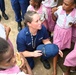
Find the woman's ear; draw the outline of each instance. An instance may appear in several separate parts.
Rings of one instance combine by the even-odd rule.
[[[30,26],[32,24],[29,22],[27,22],[27,25]]]

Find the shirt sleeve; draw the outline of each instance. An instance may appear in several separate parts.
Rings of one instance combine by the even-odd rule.
[[[48,34],[47,30],[43,24],[42,27],[42,28],[43,40],[49,38],[49,34]]]
[[[22,34],[21,32],[20,34],[18,34],[16,42],[17,44],[17,50],[20,52],[22,52],[26,50],[26,44],[24,39],[25,39],[23,35]]]
[[[62,8],[62,6],[59,6],[57,11],[54,12],[54,14],[57,18],[58,16],[58,15],[60,12]]]
[[[27,9],[27,11],[32,11],[32,6],[30,4]]]

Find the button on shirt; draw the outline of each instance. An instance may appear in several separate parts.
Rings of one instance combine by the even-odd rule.
[[[32,45],[32,42],[31,33],[29,32],[29,28],[27,27],[26,27],[20,31],[17,37],[17,48],[19,52],[26,51],[24,50],[33,51],[36,49],[33,49]],[[42,43],[42,40],[49,38],[48,32],[47,32],[46,28],[42,25],[42,27],[40,31],[39,29],[36,36],[35,47],[35,48],[40,44]]]

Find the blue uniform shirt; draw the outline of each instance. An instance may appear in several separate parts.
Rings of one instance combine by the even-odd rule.
[[[23,28],[18,34],[16,42],[17,44],[17,48],[19,52],[25,51],[26,50],[30,51],[34,51],[38,45],[39,45],[43,42],[41,41],[50,37],[49,36],[48,33],[46,29],[42,24],[42,26],[41,30],[38,30],[37,35],[35,37],[36,41],[35,39],[35,48],[32,47],[32,42],[31,33],[29,32],[29,28],[27,27]]]

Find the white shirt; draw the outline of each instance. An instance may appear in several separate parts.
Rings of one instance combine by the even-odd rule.
[[[58,9],[54,14],[57,18],[57,21],[56,22],[59,27],[64,28],[68,28],[72,26],[69,24],[75,24],[76,22],[76,9],[73,9],[71,13],[67,15],[66,16],[66,12],[62,9],[62,6],[59,6]]]
[[[0,23],[0,37],[4,38],[5,40],[6,38],[6,34],[4,26]]]
[[[53,7],[57,6],[58,2],[58,0],[56,0],[56,2],[53,0],[44,0],[46,1],[42,1],[42,4],[47,7]]]

